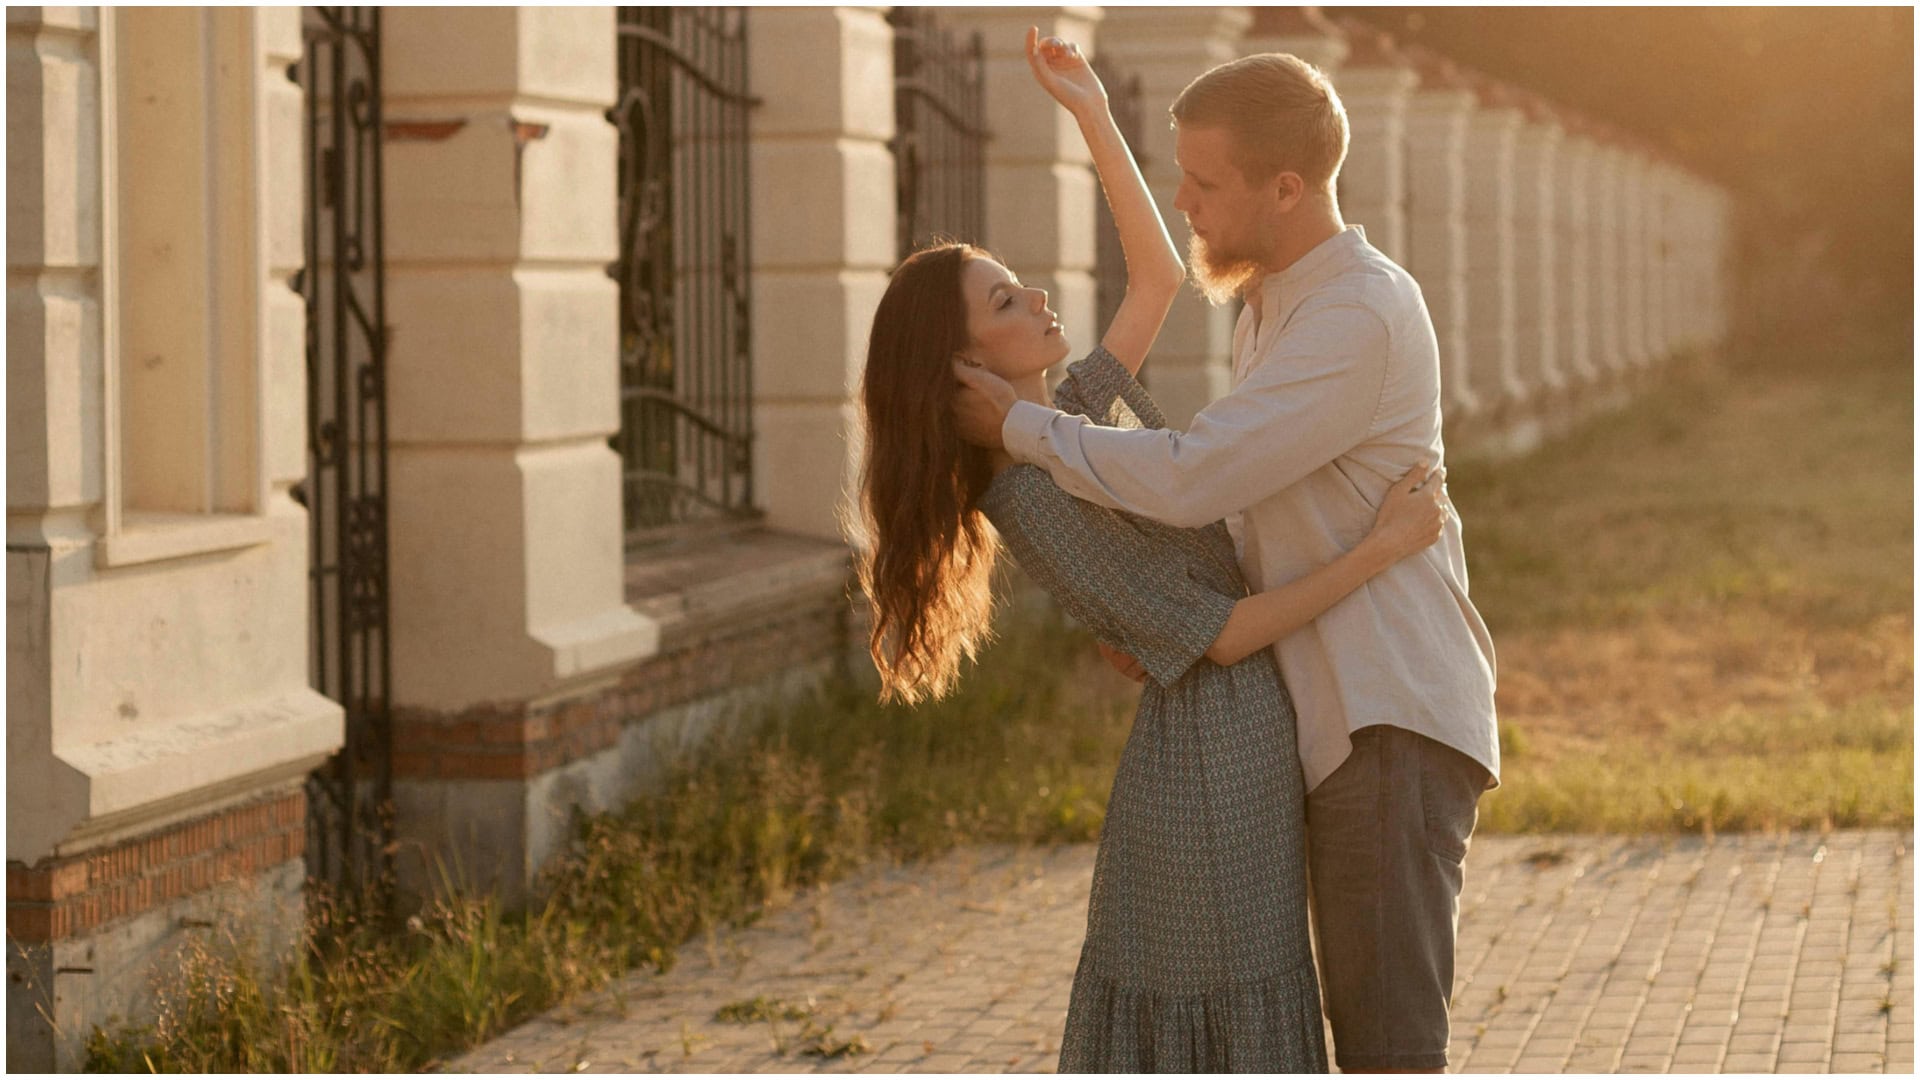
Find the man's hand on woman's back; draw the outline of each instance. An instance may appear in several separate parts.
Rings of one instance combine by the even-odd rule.
[[[1116,671],[1138,683],[1144,683],[1147,678],[1146,670],[1132,656],[1111,648],[1103,643],[1096,643],[1101,654]]]

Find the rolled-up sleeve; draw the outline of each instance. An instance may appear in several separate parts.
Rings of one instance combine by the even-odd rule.
[[[1061,488],[1078,497],[1178,526],[1197,527],[1244,509],[1293,484],[1365,440],[1378,415],[1390,357],[1390,335],[1384,320],[1370,308],[1348,299],[1304,303],[1275,347],[1234,391],[1204,408],[1186,431],[1112,429],[1030,403],[1018,402],[1006,417],[1002,436],[1010,455],[1045,468]]]

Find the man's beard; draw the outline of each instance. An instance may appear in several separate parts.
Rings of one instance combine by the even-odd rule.
[[[1189,234],[1188,263],[1191,277],[1210,302],[1217,306],[1243,294],[1248,287],[1265,275],[1264,265],[1255,259],[1219,253],[1197,234]]]

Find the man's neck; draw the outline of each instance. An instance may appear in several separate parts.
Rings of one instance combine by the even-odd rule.
[[[1323,243],[1341,233],[1346,226],[1337,206],[1329,201],[1323,205],[1299,208],[1294,212],[1297,216],[1281,234],[1276,236],[1274,246],[1265,266],[1268,275],[1285,271]]]

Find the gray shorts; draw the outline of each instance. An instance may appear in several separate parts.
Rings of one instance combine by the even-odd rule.
[[[1353,732],[1351,756],[1307,796],[1309,875],[1325,1009],[1332,1026],[1337,1065],[1346,1072],[1445,1068],[1449,1043],[1449,1009],[1464,860],[1477,816],[1477,802],[1490,776],[1485,768],[1468,756],[1427,737],[1393,726],[1372,726]]]

